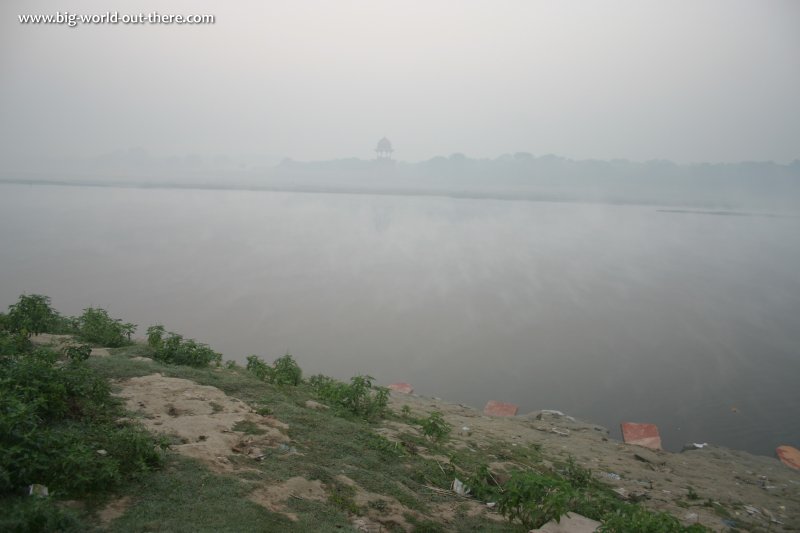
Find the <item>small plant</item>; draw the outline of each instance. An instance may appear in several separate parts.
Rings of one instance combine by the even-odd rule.
[[[552,476],[547,476],[534,472],[515,472],[504,486],[504,490],[498,498],[498,510],[511,521],[518,520],[528,529],[538,528],[551,520],[559,520],[561,516],[569,512],[572,504],[577,498],[577,493],[567,482]]]
[[[267,431],[254,422],[246,420],[242,420],[235,423],[232,429],[236,431],[251,435],[258,435],[265,434]]]
[[[293,358],[291,354],[287,352],[285,355],[275,360],[273,364],[274,371],[272,382],[278,385],[291,385],[296,386],[300,384],[302,380],[302,370]]]
[[[235,369],[237,366],[237,365],[236,361],[232,360],[229,360],[225,362],[225,367],[226,369],[231,370]]]
[[[262,416],[269,416],[273,414],[273,409],[268,406],[261,406],[256,409],[256,413]]]
[[[423,434],[430,440],[437,442],[442,442],[448,437],[452,429],[452,426],[444,420],[442,413],[434,410],[427,418],[422,420],[421,423]]]
[[[68,359],[73,363],[86,361],[90,357],[91,351],[91,346],[84,344],[85,345],[73,346],[75,345],[68,346],[65,350],[65,354]]]
[[[401,408],[401,416],[404,418],[409,419],[411,415],[411,411],[410,407],[406,404],[404,404]]]
[[[330,489],[328,496],[328,502],[338,508],[348,513],[356,515],[361,514],[360,510],[355,502],[354,498],[356,491],[354,487],[339,482],[335,482]]]
[[[302,381],[302,370],[296,362],[291,354],[289,353],[275,360],[271,366],[254,354],[247,357],[247,362],[246,369],[260,379],[276,385],[289,385],[298,386]]]
[[[352,377],[350,385],[326,376],[318,375],[310,378],[309,383],[319,398],[346,411],[366,420],[372,420],[386,416],[389,393],[388,388],[373,386],[373,380],[372,376],[360,375]]]
[[[50,306],[50,298],[46,296],[37,294],[27,295],[22,294],[19,298],[18,302],[9,306],[9,312],[4,318],[4,327],[10,331],[15,332],[21,332],[28,337],[49,331],[56,320],[58,315]]]
[[[692,501],[696,501],[696,500],[700,499],[700,497],[696,491],[691,486],[687,486],[687,498]]]
[[[81,339],[87,342],[99,345],[111,347],[119,347],[130,343],[130,338],[132,334],[136,329],[136,325],[129,323],[124,323],[119,319],[114,319],[110,317],[105,309],[97,308],[86,308],[83,313],[77,320],[78,329],[77,334]]]
[[[197,342],[193,339],[185,339],[182,335],[172,332],[167,332],[161,324],[147,328],[148,345],[154,350],[154,358],[168,364],[181,364],[200,368],[207,367],[213,364],[218,367],[221,363],[222,355],[205,344]]]
[[[675,517],[663,512],[651,512],[640,506],[630,505],[615,512],[606,514],[603,518],[603,523],[597,531],[604,533],[627,533],[631,532],[644,533],[702,533],[710,530],[699,524],[694,524],[690,526],[683,526]]]
[[[594,486],[595,482],[591,470],[582,467],[576,463],[574,457],[569,456],[564,472],[564,476],[571,485],[575,488],[588,488]]]

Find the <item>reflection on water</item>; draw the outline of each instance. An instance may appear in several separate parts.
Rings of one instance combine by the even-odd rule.
[[[321,372],[343,378],[367,372],[382,382],[409,381],[420,393],[481,406],[489,399],[512,401],[524,411],[551,407],[615,428],[621,420],[658,423],[666,446],[673,449],[688,441],[707,441],[771,455],[776,445],[800,443],[798,378],[800,370],[800,220],[792,218],[720,216],[662,211],[652,207],[233,191],[154,190],[0,185],[0,306],[7,307],[23,291],[49,294],[58,310],[71,315],[90,305],[106,307],[113,314],[140,325],[139,335],[154,322],[206,342],[239,362],[252,352],[271,359],[291,350],[308,374]]]

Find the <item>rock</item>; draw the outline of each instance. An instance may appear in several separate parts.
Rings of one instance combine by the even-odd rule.
[[[583,516],[576,513],[568,513],[561,517],[559,522],[552,520],[539,529],[532,530],[528,533],[590,533],[594,532],[600,527],[601,523]]]
[[[110,356],[110,352],[105,348],[92,348],[90,354],[90,356],[97,357],[108,357]]]
[[[492,416],[515,416],[518,411],[518,406],[514,404],[491,400],[486,405],[483,411],[485,415]]]
[[[409,383],[399,382],[388,385],[388,388],[393,391],[405,394],[411,394],[415,391]]]
[[[684,445],[681,451],[682,452],[683,452],[702,449],[708,446],[708,443],[688,443]]]
[[[39,484],[33,484],[28,487],[29,491],[29,495],[32,496],[47,497],[49,494],[48,488],[46,486]]]
[[[661,441],[658,429],[655,424],[643,423],[633,423],[627,422],[621,424],[621,428],[624,442],[629,444],[633,444],[653,449],[661,450]]]
[[[304,405],[308,408],[316,410],[326,410],[330,408],[328,406],[313,400],[307,400]]]

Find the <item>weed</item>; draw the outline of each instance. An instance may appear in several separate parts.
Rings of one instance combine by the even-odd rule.
[[[330,491],[328,495],[328,502],[341,510],[354,515],[360,515],[361,511],[355,502],[354,498],[356,491],[354,487],[338,482],[334,482],[330,488]]]
[[[289,385],[298,386],[302,381],[302,370],[296,362],[291,354],[289,353],[275,360],[271,366],[255,355],[251,355],[247,357],[247,370],[252,373],[261,380],[278,385]]]
[[[360,375],[352,377],[349,385],[326,376],[318,375],[309,379],[309,383],[319,398],[365,420],[374,420],[385,416],[388,402],[388,388],[373,386],[373,380],[371,376]]]
[[[182,335],[172,332],[167,332],[161,324],[147,328],[148,345],[154,350],[153,357],[158,360],[168,364],[185,365],[202,368],[213,364],[218,367],[221,363],[222,355],[205,344],[197,342],[193,339],[184,339]]]
[[[112,347],[118,347],[130,343],[130,338],[132,334],[136,329],[136,325],[129,323],[124,323],[119,319],[114,319],[109,316],[106,310],[99,308],[86,308],[83,313],[77,320],[77,333],[78,337],[87,342],[103,346]]]
[[[392,442],[381,435],[374,433],[368,429],[363,430],[356,435],[356,440],[367,448],[377,451],[383,459],[395,460],[406,455],[403,447],[397,442]]]
[[[91,353],[91,346],[85,344],[78,346],[68,346],[65,350],[65,354],[68,359],[73,363],[85,361],[88,359]]]
[[[0,507],[4,510],[0,515],[0,531],[15,532],[36,532],[55,531],[67,533],[84,531],[85,529],[74,514],[60,508],[52,498],[26,497],[14,497],[10,498],[0,499]]]
[[[441,442],[447,439],[452,429],[452,426],[444,420],[442,413],[437,411],[433,411],[428,418],[422,420],[421,423],[423,434],[429,439],[436,442]]]
[[[267,432],[257,424],[251,421],[242,420],[237,422],[236,422],[232,429],[235,431],[242,432],[246,434],[257,435],[265,434]]]

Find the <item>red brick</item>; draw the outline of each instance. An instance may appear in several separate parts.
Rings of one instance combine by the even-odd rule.
[[[411,394],[414,390],[411,385],[407,383],[399,382],[400,383],[395,383],[388,385],[388,388],[393,391],[402,393],[407,394]]]
[[[661,441],[659,431],[655,424],[641,423],[622,423],[621,428],[624,442],[654,449],[661,450]]]
[[[777,447],[776,452],[780,460],[786,465],[792,468],[800,470],[800,450],[791,446],[785,445]]]
[[[514,404],[491,400],[486,405],[484,409],[484,414],[491,416],[515,416],[518,410],[518,406]]]

